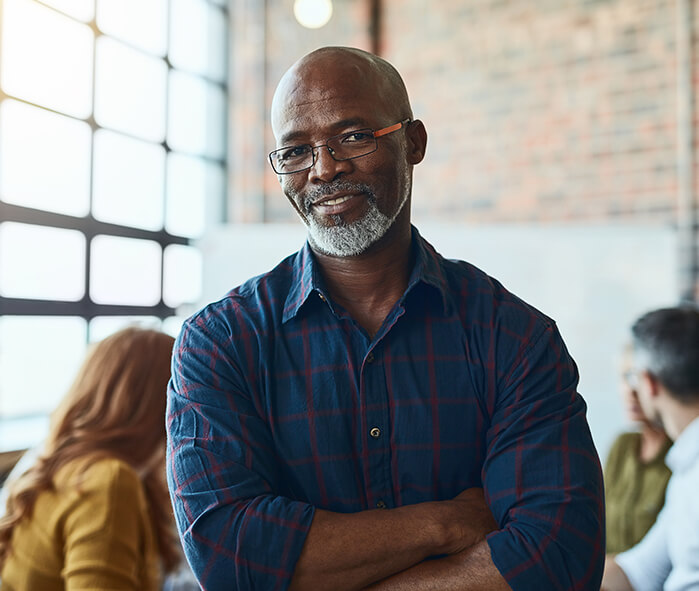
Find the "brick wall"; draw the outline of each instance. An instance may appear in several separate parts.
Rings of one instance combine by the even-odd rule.
[[[590,222],[621,221],[630,223],[675,224],[677,212],[677,127],[676,0],[479,0],[382,0],[381,53],[399,69],[406,81],[416,115],[425,122],[429,136],[427,159],[416,169],[413,209],[421,219],[479,222]],[[370,0],[334,0],[335,13],[329,25],[318,31],[307,31],[293,21],[292,0],[267,0],[264,22],[264,83],[255,96],[264,96],[265,104],[258,112],[260,127],[278,77],[296,58],[317,46],[332,44],[370,48]],[[239,221],[275,221],[293,218],[273,175],[258,163],[246,162],[244,174],[255,177],[255,203],[241,214],[236,203],[245,203],[247,196],[232,192],[233,218]],[[273,143],[268,123],[264,125],[265,152]],[[699,64],[699,50],[695,42],[693,59]],[[695,68],[694,85],[699,79],[699,68]],[[257,158],[266,156],[259,147]],[[699,192],[699,173],[694,178]]]
[[[588,2],[565,0],[546,1],[428,2],[406,0],[385,2],[385,21],[392,28],[416,32],[415,23],[420,22],[420,51],[411,44],[418,35],[385,34],[383,52],[404,74],[416,108],[431,133],[430,159],[416,177],[416,195],[435,195],[429,201],[416,199],[415,209],[429,208],[430,215],[476,221],[556,221],[628,218],[672,222],[676,190],[674,1],[669,0]]]

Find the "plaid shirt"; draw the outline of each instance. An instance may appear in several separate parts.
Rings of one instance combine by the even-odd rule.
[[[501,528],[487,537],[493,562],[515,591],[537,589],[598,590],[604,561],[604,515],[601,470],[585,417],[586,405],[576,391],[578,374],[553,321],[506,291],[498,282],[466,262],[445,260],[413,230],[414,267],[406,290],[373,339],[328,294],[308,244],[268,273],[247,282],[187,320],[175,346],[168,412],[168,475],[175,512],[186,554],[204,590],[287,589],[316,507],[343,513],[452,498],[468,487],[483,486],[488,503]]]

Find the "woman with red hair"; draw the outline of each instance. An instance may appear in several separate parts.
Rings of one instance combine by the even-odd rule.
[[[67,395],[52,417],[50,433],[39,459],[11,486],[5,516],[0,519],[0,566],[3,591],[92,589],[152,591],[160,588],[162,575],[177,566],[180,556],[173,532],[173,520],[164,477],[166,388],[170,373],[169,365],[173,344],[172,337],[156,331],[128,327],[94,346]]]

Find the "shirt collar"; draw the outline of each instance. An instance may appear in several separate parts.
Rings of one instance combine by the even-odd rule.
[[[316,277],[316,263],[308,241],[306,241],[304,247],[296,253],[292,260],[292,272],[291,285],[285,302],[282,320],[284,323],[296,315],[302,306],[313,292],[318,289],[317,283],[319,278]]]
[[[671,448],[666,458],[666,465],[674,472],[682,472],[690,468],[699,458],[699,417],[697,417],[686,427],[678,437]]]
[[[416,228],[412,225],[412,245],[415,255],[414,259],[415,263],[409,279],[407,293],[416,285],[421,282],[428,284],[435,288],[440,293],[443,309],[446,313],[449,310],[448,284],[443,266],[444,259],[437,253],[433,246],[423,239]]]
[[[316,259],[307,240],[303,248],[297,252],[292,261],[292,282],[285,303],[282,321],[286,322],[295,316],[313,293],[317,292],[326,300],[328,296],[320,276]],[[418,283],[423,283],[433,286],[440,294],[444,312],[449,310],[448,286],[442,265],[443,259],[428,242],[423,239],[416,228],[412,225],[412,247],[414,251],[414,265],[409,280],[406,294],[412,290]]]

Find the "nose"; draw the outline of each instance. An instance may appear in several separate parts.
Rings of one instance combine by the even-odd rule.
[[[331,155],[329,146],[319,146],[315,148],[316,157],[314,164],[309,171],[309,178],[311,182],[331,182],[342,174],[349,172],[352,168],[352,160],[335,160]]]

